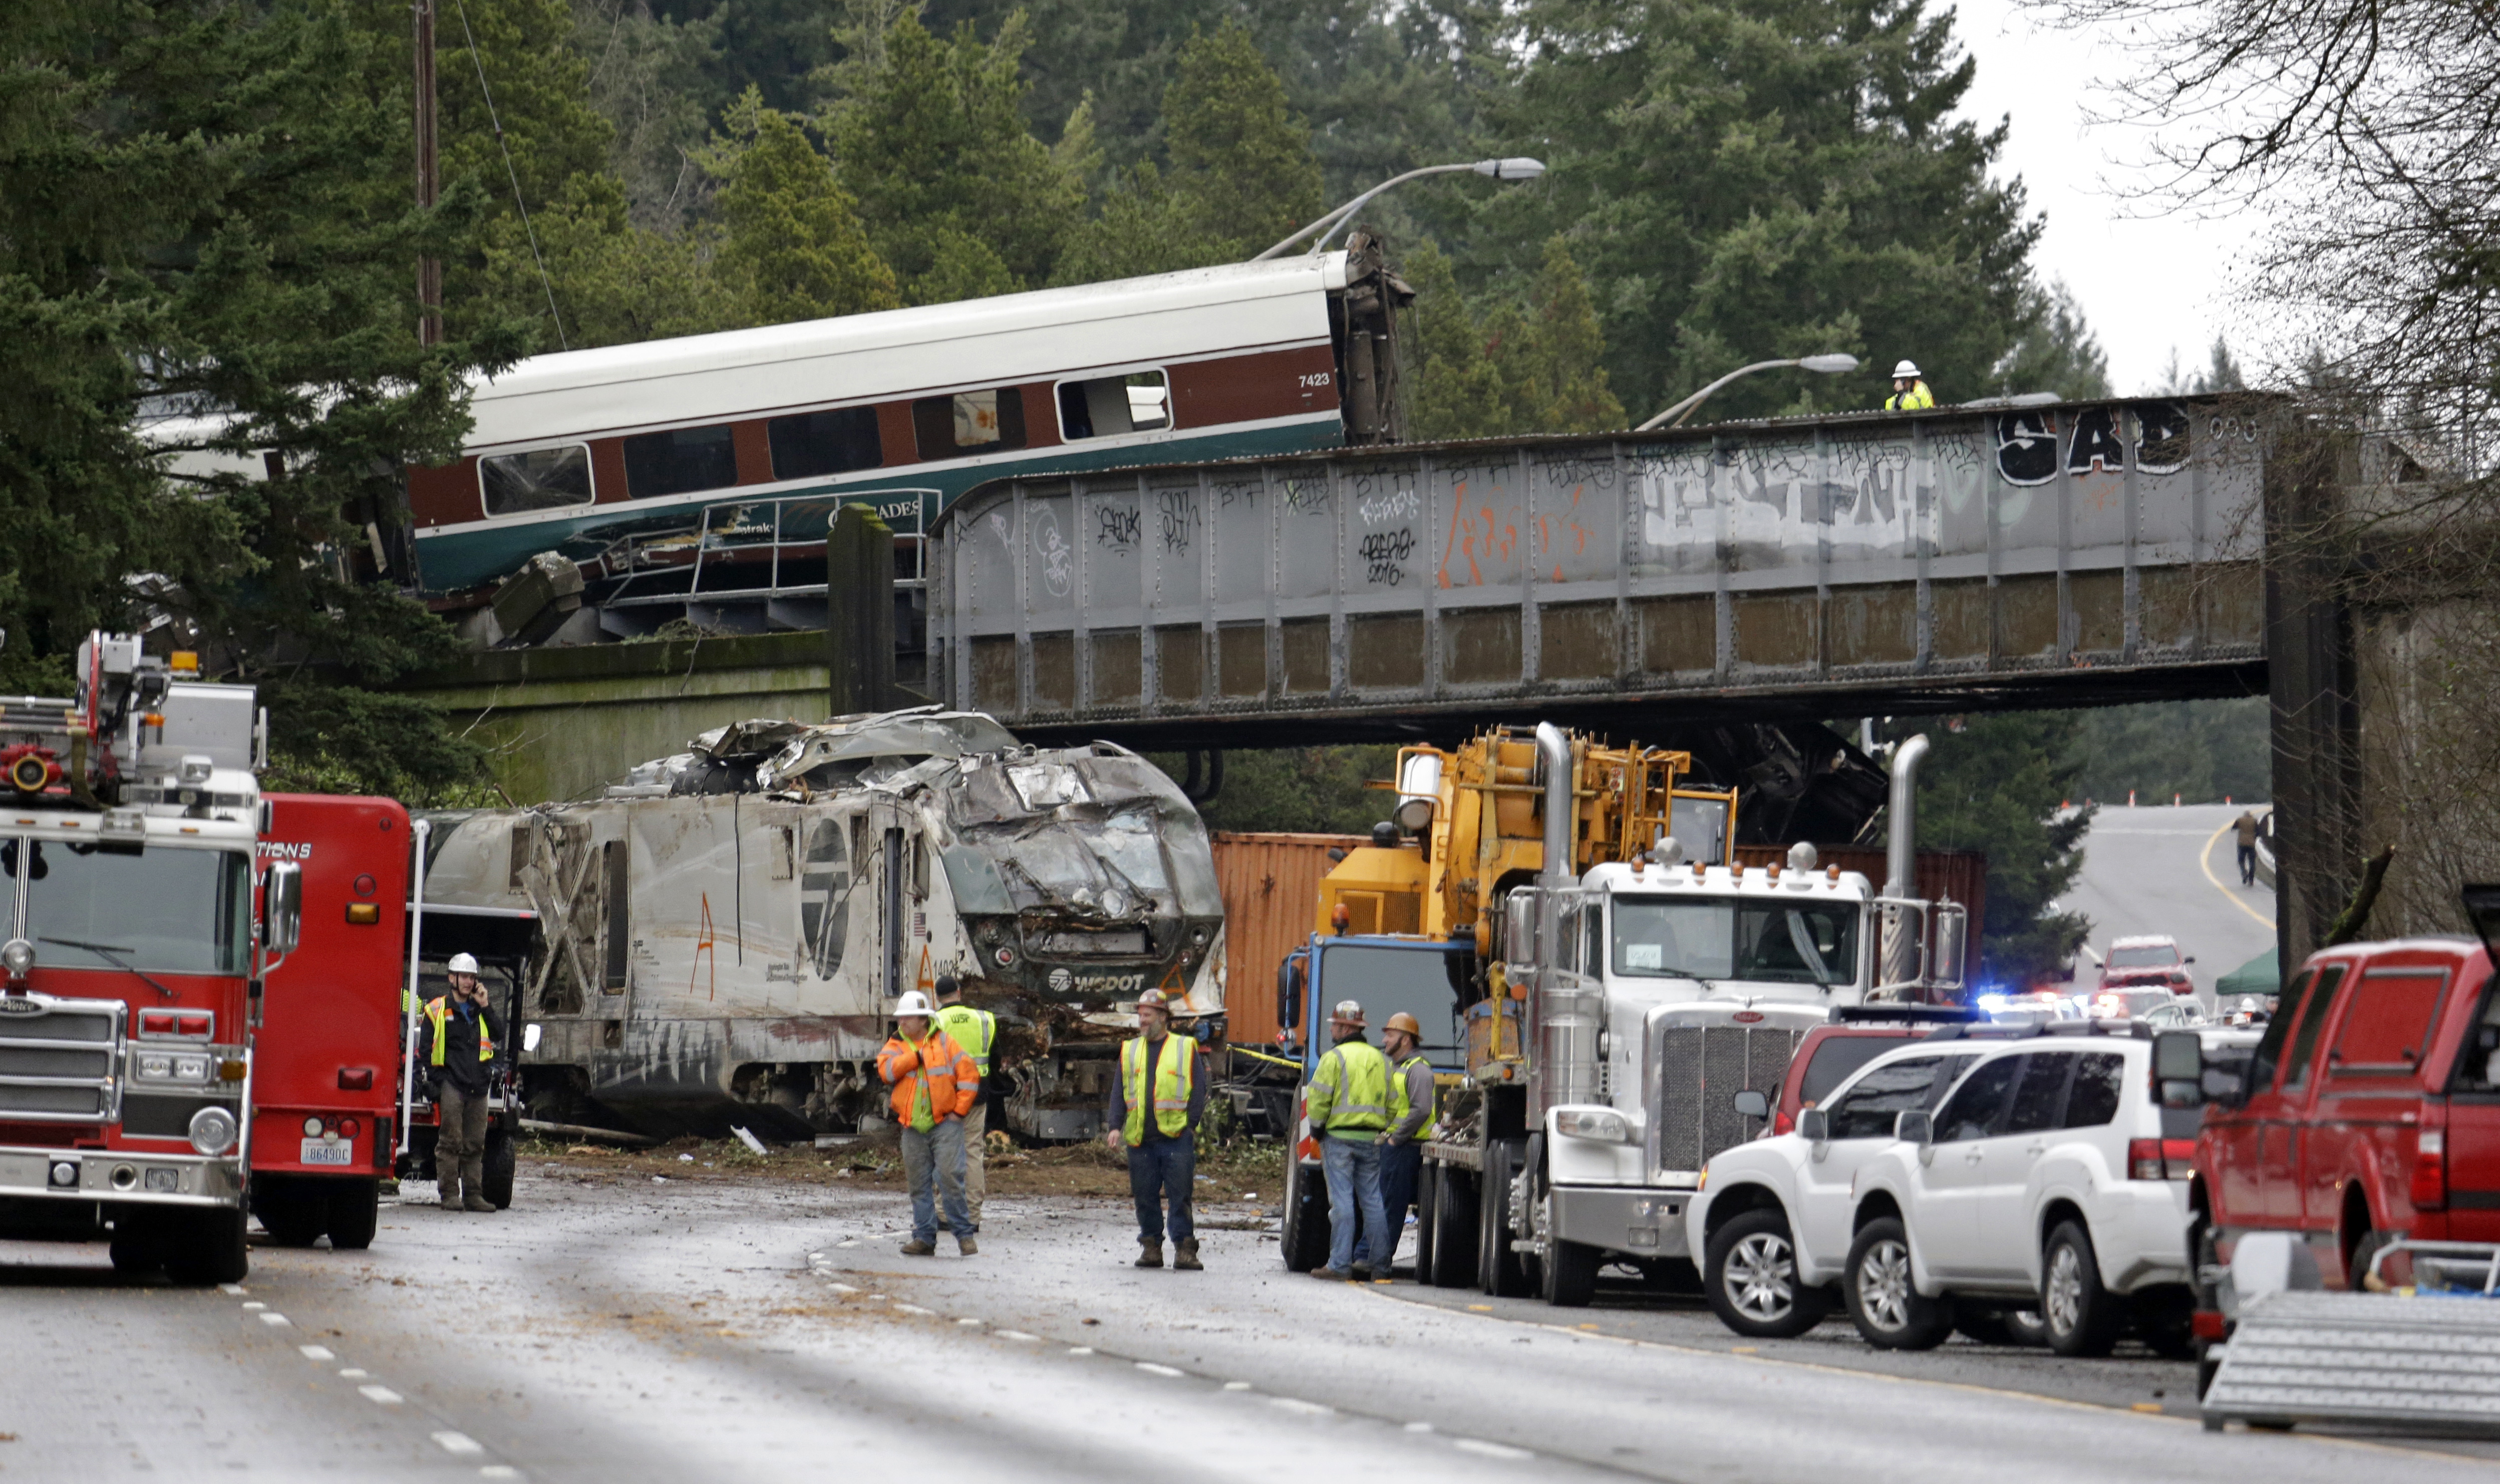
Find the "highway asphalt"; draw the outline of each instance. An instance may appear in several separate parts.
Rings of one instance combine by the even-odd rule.
[[[1139,1270],[1125,1203],[1076,1197],[994,1198],[977,1257],[902,1258],[900,1197],[771,1179],[654,1180],[543,1163],[525,1169],[514,1210],[485,1217],[395,1204],[370,1252],[262,1248],[237,1290],[185,1291],[115,1277],[95,1246],[0,1245],[0,1296],[12,1364],[0,1400],[0,1478],[688,1480],[857,1478],[1152,1480],[1637,1478],[1783,1484],[1898,1479],[1929,1484],[2129,1484],[2238,1478],[2342,1484],[2362,1472],[2434,1484],[2491,1476],[2482,1446],[2201,1431],[2183,1411],[2188,1368],[2142,1354],[2084,1363],[1957,1341],[1926,1356],[1879,1356],[1837,1321],[1788,1344],[1743,1345],[1690,1301],[1613,1289],[1578,1312],[1398,1284],[1326,1284],[1283,1272],[1271,1231],[1274,1192],[1203,1191],[1205,1274]]]
[[[2102,804],[2084,842],[2084,867],[2075,885],[2059,899],[2063,908],[2083,912],[2093,923],[2089,952],[2078,960],[2076,986],[2083,989],[2096,983],[2098,958],[2116,936],[2168,933],[2196,960],[2190,971],[2206,1005],[2212,1005],[2215,981],[2274,947],[2275,906],[2271,887],[2241,886],[2229,825],[2245,809],[2263,817],[2269,805],[2240,801],[2230,804],[2131,807]]]

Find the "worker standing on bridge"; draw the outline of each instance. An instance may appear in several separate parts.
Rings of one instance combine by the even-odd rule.
[[[1167,1202],[1175,1271],[1202,1271],[1194,1226],[1195,1137],[1204,1112],[1207,1080],[1200,1042],[1170,1031],[1168,1000],[1161,990],[1149,989],[1139,995],[1135,1011],[1139,1034],[1123,1044],[1107,1108],[1105,1144],[1116,1150],[1126,1146],[1133,1197],[1139,1225],[1139,1268],[1162,1268]]]
[[[944,1031],[933,1024],[934,1011],[925,993],[907,990],[895,1005],[896,1032],[877,1054],[878,1074],[891,1087],[890,1108],[901,1132],[901,1146],[913,1212],[913,1238],[901,1250],[904,1255],[934,1255],[941,1201],[945,1227],[957,1237],[960,1255],[973,1256],[977,1249],[964,1196],[965,1161],[963,1115],[976,1098],[979,1081],[973,1063]]]
[[[940,1008],[936,1017],[937,1023],[973,1062],[982,1085],[962,1120],[966,1150],[966,1203],[973,1231],[979,1232],[986,1191],[985,1159],[987,1084],[996,1034],[996,1020],[993,1013],[962,1004],[960,982],[952,975],[939,975],[934,983]]]
[[[1437,1135],[1433,1068],[1420,1050],[1420,1024],[1410,1013],[1392,1014],[1384,1029],[1384,1050],[1390,1067],[1391,1123],[1382,1140],[1381,1161],[1384,1218],[1392,1257],[1418,1189],[1424,1144]],[[1385,1277],[1389,1271],[1385,1262],[1377,1272]],[[1419,1260],[1418,1280],[1424,1279]]]
[[[425,1067],[440,1117],[435,1156],[440,1204],[444,1209],[489,1213],[495,1209],[484,1193],[483,1161],[490,1109],[489,1095],[501,1036],[473,954],[455,953],[447,964],[448,993],[424,1003],[417,1050],[420,1065]]]
[[[1884,402],[1884,409],[1900,411],[1929,409],[1936,405],[1933,396],[1915,362],[1905,359],[1897,363],[1893,375],[1893,394]]]
[[[1387,1275],[1396,1242],[1387,1225],[1381,1187],[1381,1134],[1390,1125],[1389,1061],[1365,1039],[1365,1016],[1358,1001],[1338,1001],[1331,1016],[1332,1048],[1320,1057],[1305,1095],[1307,1123],[1319,1140],[1330,1199],[1330,1264],[1312,1275],[1340,1281]],[[1359,1222],[1367,1239],[1367,1262],[1358,1261],[1354,1246]]]

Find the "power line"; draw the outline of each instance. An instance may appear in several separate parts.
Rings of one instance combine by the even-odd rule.
[[[455,0],[490,119],[494,134],[504,160],[514,194],[516,209],[527,237],[559,339],[560,348],[570,349],[553,294],[551,281],[535,237],[506,138],[482,68],[482,59],[465,12],[465,0]]]

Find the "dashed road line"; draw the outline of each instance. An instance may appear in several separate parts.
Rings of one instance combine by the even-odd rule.
[[[1463,1451],[1499,1460],[1516,1461],[1530,1459],[1536,1456],[1530,1450],[1481,1439],[1462,1437],[1452,1439],[1452,1446]]]
[[[1017,1341],[1032,1342],[1037,1341],[1039,1337],[1024,1332],[1012,1330],[993,1330],[993,1335],[997,1338]]]
[[[1314,1416],[1332,1415],[1334,1409],[1327,1405],[1293,1398],[1275,1397],[1269,1399],[1270,1404],[1299,1414]]]
[[[456,1431],[445,1430],[431,1433],[430,1436],[447,1452],[457,1455],[476,1455],[484,1453],[484,1446],[466,1434]]]
[[[358,1392],[376,1404],[390,1405],[401,1404],[405,1400],[400,1394],[387,1387],[378,1384],[366,1384],[358,1387]]]
[[[316,1344],[305,1344],[298,1347],[300,1353],[308,1360],[320,1363],[330,1362],[337,1358],[334,1352],[324,1346]]]
[[[1174,1378],[1182,1377],[1185,1372],[1179,1369],[1152,1362],[1138,1361],[1134,1363],[1135,1369],[1148,1373]]]
[[[257,1316],[264,1324],[276,1327],[282,1327],[289,1326],[290,1322],[285,1315],[272,1311],[264,1311]]]

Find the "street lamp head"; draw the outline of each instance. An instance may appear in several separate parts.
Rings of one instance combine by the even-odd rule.
[[[1546,166],[1537,159],[1526,157],[1510,157],[1476,162],[1472,167],[1475,173],[1507,181],[1535,179],[1546,173]]]
[[[1812,355],[1801,358],[1797,363],[1802,368],[1819,373],[1833,374],[1852,372],[1858,370],[1860,364],[1859,358],[1848,353],[1834,352]]]

